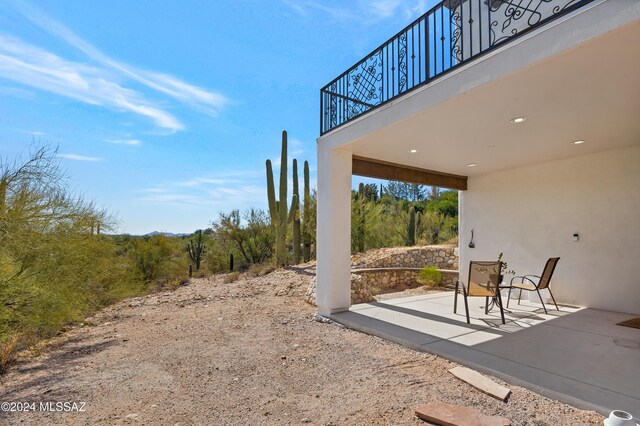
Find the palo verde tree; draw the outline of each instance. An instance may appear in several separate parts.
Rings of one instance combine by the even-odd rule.
[[[110,229],[112,220],[106,212],[69,191],[65,173],[59,166],[56,149],[47,147],[33,147],[26,158],[17,158],[14,162],[0,158],[0,340],[18,330],[23,330],[29,336],[50,336],[66,321],[81,317],[92,308],[99,305],[108,297],[110,280],[113,275],[115,251],[111,242],[102,236],[93,234],[90,228],[100,226],[104,230]]]

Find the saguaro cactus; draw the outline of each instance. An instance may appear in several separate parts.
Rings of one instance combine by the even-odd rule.
[[[196,265],[196,270],[200,269],[202,258],[205,253],[205,246],[203,243],[202,232],[203,231],[199,230],[195,233],[197,234],[195,245],[193,241],[194,240],[190,240],[187,246],[187,250],[190,260]]]
[[[276,266],[283,266],[287,264],[286,240],[287,228],[287,224],[293,220],[294,210],[296,195],[293,196],[291,209],[287,215],[287,131],[282,131],[282,143],[280,173],[279,192],[279,201],[275,197],[275,187],[271,160],[266,160],[267,186],[267,191],[271,224],[274,226],[276,233]]]
[[[407,236],[407,246],[414,246],[416,238],[416,212],[414,207],[411,207],[409,211],[409,222],[407,230],[408,235]]]
[[[187,245],[187,249],[190,260],[195,263],[196,269],[197,270],[201,269],[200,268],[202,258],[205,253],[205,246],[203,243],[202,235],[202,231],[198,229],[197,234],[196,243],[194,244],[193,240],[190,240],[189,244]]]
[[[304,199],[302,223],[303,254],[304,262],[308,262],[311,257],[311,243],[312,239],[311,230],[311,199],[310,190],[309,167],[308,161],[305,161],[303,174],[304,176]]]
[[[359,183],[358,196],[356,203],[358,218],[357,227],[355,231],[356,247],[358,252],[365,252],[365,222],[366,224],[365,213],[366,197],[365,187],[363,183]]]
[[[292,201],[293,221],[292,237],[293,249],[293,256],[294,264],[299,264],[301,257],[301,249],[300,245],[301,241],[301,231],[300,208],[300,203],[298,179],[297,159],[293,159],[293,197]]]

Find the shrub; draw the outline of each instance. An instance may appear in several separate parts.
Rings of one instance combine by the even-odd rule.
[[[433,266],[425,266],[419,273],[417,278],[417,282],[423,285],[431,287],[437,287],[440,283],[442,279],[442,274],[437,267]]]
[[[255,276],[260,277],[264,276],[274,271],[275,269],[274,265],[270,263],[265,263],[261,264],[256,264],[252,265],[249,269],[249,273]]]
[[[4,374],[10,365],[15,359],[19,338],[19,334],[13,334],[4,342],[0,342],[0,375]]]
[[[159,283],[161,289],[175,290],[180,287],[188,284],[189,281],[185,279],[177,278],[169,278],[166,282],[162,283]]]
[[[233,272],[228,274],[227,274],[224,279],[224,283],[232,283],[238,280],[240,276],[240,273],[238,272]]]

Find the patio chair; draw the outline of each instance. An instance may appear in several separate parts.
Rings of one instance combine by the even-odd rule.
[[[498,261],[470,261],[469,274],[467,285],[458,280],[455,287],[454,304],[454,314],[457,310],[457,301],[459,290],[461,286],[464,299],[467,323],[470,324],[470,318],[467,297],[485,297],[485,313],[488,313],[489,298],[494,298],[500,308],[502,323],[505,324],[504,311],[499,289],[502,262]]]
[[[520,304],[521,296],[523,290],[530,291],[535,291],[537,292],[546,315],[548,313],[540,292],[540,290],[547,289],[557,310],[559,310],[558,306],[552,293],[550,287],[550,281],[556,266],[560,258],[556,258],[550,258],[547,262],[541,276],[533,275],[516,276],[512,278],[509,287],[509,297],[507,303],[507,307],[508,309],[512,289],[515,288],[520,290],[518,298],[518,305]],[[520,283],[513,283],[517,279],[521,279]],[[533,279],[537,279],[537,284]]]

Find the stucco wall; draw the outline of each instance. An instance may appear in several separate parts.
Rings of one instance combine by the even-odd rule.
[[[469,260],[491,260],[496,258],[499,252],[504,252],[504,258],[517,273],[540,274],[547,258],[557,256],[561,257],[552,282],[552,289],[558,301],[594,308],[640,314],[640,270],[637,263],[640,258],[640,146],[636,146],[556,161],[470,178],[468,184],[468,191],[460,193],[460,277],[466,281]],[[468,248],[471,228],[475,229],[475,249]],[[574,242],[573,233],[579,233],[579,242]]]

